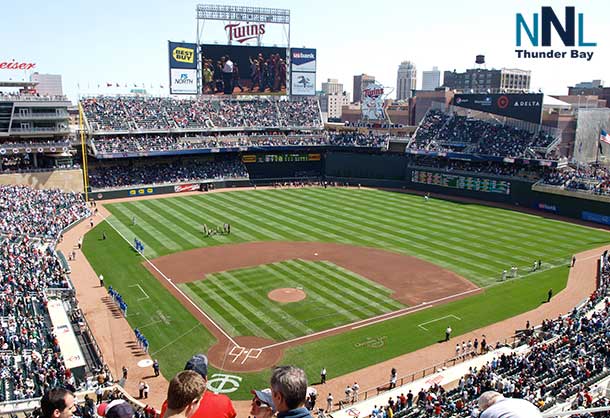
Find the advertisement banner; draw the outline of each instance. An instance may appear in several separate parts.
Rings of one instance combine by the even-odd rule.
[[[197,94],[197,69],[176,69],[172,68],[170,71],[170,94]]]
[[[173,190],[177,193],[193,191],[199,191],[200,189],[200,185],[198,184],[185,184],[181,185],[175,185]]]
[[[169,68],[197,69],[197,45],[192,43],[182,43],[169,41]]]
[[[202,44],[201,49],[203,94],[214,94],[219,95],[226,94],[286,94],[286,75],[287,71],[286,56],[286,48],[230,45]]]
[[[291,63],[293,72],[297,71],[304,72],[316,72],[316,49],[302,48],[291,48]]]
[[[602,224],[606,225],[610,225],[610,216],[609,216],[587,211],[582,211],[581,216],[583,220]]]
[[[385,119],[384,104],[383,97],[384,99],[384,87],[376,83],[366,85],[368,86],[362,90],[362,120],[381,120]]]
[[[297,72],[293,71],[291,75],[291,95],[311,96],[315,95],[316,91],[315,89],[316,85],[316,73],[308,72]]]
[[[533,123],[539,124],[541,120],[541,116],[543,100],[543,94],[455,94],[453,101],[453,105],[470,109],[500,115]]]

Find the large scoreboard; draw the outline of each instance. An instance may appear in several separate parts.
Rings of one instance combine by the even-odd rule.
[[[411,181],[414,183],[433,185],[443,187],[482,192],[510,195],[510,181],[499,180],[476,177],[425,171],[419,170],[412,170]]]

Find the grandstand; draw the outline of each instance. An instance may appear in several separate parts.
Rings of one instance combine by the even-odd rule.
[[[57,190],[36,190],[23,186],[0,186],[0,288],[0,319],[3,331],[0,337],[0,401],[5,402],[16,402],[40,397],[45,390],[60,385],[76,390],[84,388],[93,372],[103,367],[102,359],[78,306],[68,272],[68,266],[62,254],[56,252],[55,247],[63,231],[91,214],[87,205],[79,194],[63,193]],[[57,330],[60,325],[64,331],[60,335]]]

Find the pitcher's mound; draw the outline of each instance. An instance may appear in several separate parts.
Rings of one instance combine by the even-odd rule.
[[[274,301],[282,303],[287,303],[300,301],[306,298],[306,294],[303,290],[295,288],[278,288],[268,293],[268,298]]]

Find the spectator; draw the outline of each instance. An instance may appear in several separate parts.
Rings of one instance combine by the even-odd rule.
[[[41,414],[42,418],[71,418],[76,407],[75,399],[71,391],[61,388],[55,388],[46,392],[41,399]]]
[[[480,418],[529,418],[542,417],[538,408],[528,401],[521,399],[504,398],[503,394],[493,391],[487,391],[480,396],[478,400],[478,406],[481,412]]]
[[[274,368],[270,379],[273,402],[278,413],[277,417],[282,418],[286,417],[295,418],[311,417],[309,411],[303,406],[307,395],[307,380],[304,370],[292,366],[282,366]]]
[[[253,390],[251,391],[254,396],[252,400],[251,408],[250,413],[253,417],[258,418],[272,418],[276,411],[272,398],[272,394],[270,389],[264,389],[262,390]]]
[[[200,406],[201,400],[206,389],[206,381],[199,373],[190,370],[186,370],[179,373],[170,381],[167,396],[167,409],[162,418],[178,417],[185,418],[191,418],[196,414]]]

